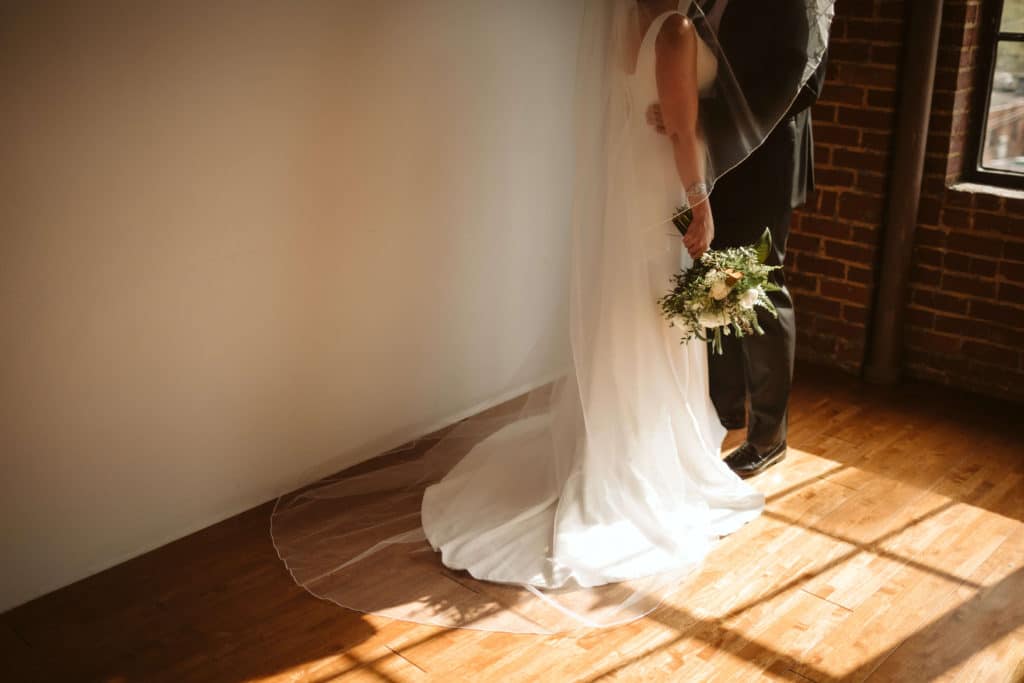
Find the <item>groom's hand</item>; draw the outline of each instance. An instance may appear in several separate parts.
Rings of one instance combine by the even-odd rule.
[[[705,200],[691,207],[693,218],[683,238],[683,243],[691,257],[695,260],[699,259],[709,248],[714,236],[714,224],[709,200]]]
[[[650,105],[646,111],[646,119],[647,123],[656,129],[659,134],[666,134],[666,130],[663,119],[660,104],[655,103]]]

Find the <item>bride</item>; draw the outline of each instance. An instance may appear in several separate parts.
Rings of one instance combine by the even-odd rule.
[[[343,474],[279,500],[272,518],[272,539],[296,581],[315,594],[350,608],[427,623],[511,631],[548,632],[577,626],[621,623],[650,611],[707,555],[716,540],[759,516],[765,499],[730,470],[719,454],[725,433],[709,397],[706,345],[684,344],[662,318],[656,301],[669,286],[671,276],[707,250],[715,230],[708,199],[716,178],[752,152],[785,111],[752,113],[716,40],[714,22],[695,4],[673,0],[586,0],[577,71],[574,198],[569,318],[570,362],[566,377],[529,395],[517,406],[463,421],[432,447],[390,455],[380,466]],[[682,239],[671,220],[682,207],[691,209],[694,221]],[[665,134],[647,122],[646,111],[659,104]],[[802,83],[780,84],[795,96]],[[441,568],[429,550],[440,551]],[[809,69],[817,64],[809,46]]]
[[[707,153],[698,129],[698,97],[715,83],[718,61],[689,18],[670,0],[617,3],[610,14],[614,62],[599,66],[614,72],[596,74],[623,98],[609,104],[612,125],[625,124],[608,144],[612,177],[599,177],[608,166],[579,159],[575,211],[571,327],[574,374],[560,385],[551,411],[511,423],[480,443],[440,482],[425,490],[421,518],[426,536],[448,567],[465,570],[478,579],[559,589],[569,583],[587,587],[679,570],[700,560],[716,540],[759,515],[764,499],[729,469],[719,455],[724,433],[709,399],[706,348],[703,344],[681,344],[654,304],[682,264],[683,248],[698,258],[709,246],[714,230],[707,197]],[[683,204],[692,207],[694,219],[682,243],[669,220]],[[668,137],[648,124],[642,112],[659,102]]]

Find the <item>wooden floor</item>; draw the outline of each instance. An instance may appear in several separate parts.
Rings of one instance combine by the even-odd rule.
[[[268,538],[268,504],[0,616],[0,680],[297,682],[356,681],[749,681],[778,679],[800,681],[1024,681],[1024,451],[1019,408],[921,385],[885,391],[824,370],[801,368],[793,401],[789,459],[753,481],[769,496],[764,517],[722,542],[699,572],[668,603],[642,621],[614,629],[541,637],[439,629],[353,613],[311,597],[292,584]]]

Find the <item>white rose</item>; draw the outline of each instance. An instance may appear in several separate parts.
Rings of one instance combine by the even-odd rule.
[[[753,309],[759,298],[762,291],[760,287],[756,287],[748,290],[741,295],[740,300],[740,305],[745,309]]]
[[[712,298],[716,300],[721,300],[727,297],[730,291],[730,287],[723,281],[716,281],[711,285],[710,292]]]

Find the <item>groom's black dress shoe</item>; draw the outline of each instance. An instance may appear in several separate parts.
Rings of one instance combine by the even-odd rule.
[[[726,464],[737,474],[744,479],[760,473],[769,467],[783,460],[786,455],[787,445],[784,441],[779,444],[766,450],[760,450],[750,442],[745,442],[725,458]]]

